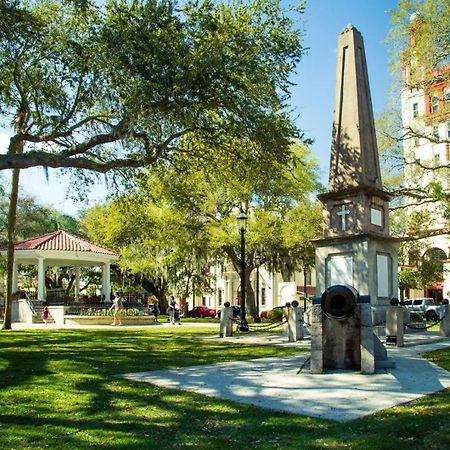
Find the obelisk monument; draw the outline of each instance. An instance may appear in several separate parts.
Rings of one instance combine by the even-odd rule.
[[[322,296],[322,313],[319,307],[315,309],[315,323],[319,325],[311,333],[311,371],[318,373],[329,368],[355,368],[359,366],[364,373],[373,373],[376,349],[381,345],[375,336],[372,342],[372,324],[383,319],[391,297],[397,296],[397,254],[395,242],[389,235],[389,195],[383,190],[363,40],[358,30],[349,24],[338,37],[335,104],[328,192],[317,196],[324,206],[323,221],[323,239],[315,241],[316,253],[316,275],[317,294]],[[345,308],[346,302],[356,292],[355,300],[364,298],[365,306],[360,305],[340,320],[335,320],[333,314],[339,318],[339,308]],[[329,293],[325,296],[325,291],[334,286],[345,286]]]
[[[341,33],[338,40],[335,104],[328,192],[320,195],[319,200],[324,204],[324,228],[323,239],[316,242],[317,293],[321,293],[330,286],[338,284],[346,284],[354,287],[359,293],[370,296],[372,306],[381,313],[388,306],[390,297],[397,297],[397,254],[395,240],[390,237],[389,228],[389,196],[383,189],[381,176],[363,39],[359,31],[350,24]]]

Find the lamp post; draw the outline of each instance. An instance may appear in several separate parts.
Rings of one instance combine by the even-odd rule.
[[[245,315],[245,272],[246,268],[245,259],[245,237],[247,218],[245,212],[241,209],[240,213],[237,218],[238,228],[240,233],[241,241],[241,253],[240,257],[241,269],[240,273],[241,291],[241,318],[240,331],[247,331],[249,330]]]
[[[256,315],[255,322],[259,323],[261,320],[259,314],[259,268],[261,264],[261,258],[258,253],[255,255],[256,275]]]

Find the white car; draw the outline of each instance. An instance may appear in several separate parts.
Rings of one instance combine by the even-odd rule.
[[[411,312],[415,312],[419,313],[424,316],[426,320],[434,322],[440,319],[442,307],[442,303],[432,298],[417,298],[415,299],[405,299],[404,304]]]

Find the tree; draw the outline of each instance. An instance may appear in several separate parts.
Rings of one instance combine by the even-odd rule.
[[[33,197],[26,195],[22,195],[18,202],[16,233],[16,239],[19,241],[32,238],[59,230],[64,230],[73,234],[80,235],[82,230],[79,230],[78,221],[73,217],[67,214],[62,213],[51,207],[41,206]],[[1,226],[0,237],[0,244],[7,244],[7,236],[6,232],[8,227],[7,219],[9,204],[9,198],[0,194],[0,222]]]
[[[12,120],[14,125],[8,153],[0,155],[0,169],[21,169],[34,166],[83,168],[103,172],[116,168],[135,168],[172,160],[184,135],[192,133],[215,143],[216,147],[234,155],[246,155],[246,149],[231,148],[220,139],[225,135],[245,136],[263,146],[269,157],[286,157],[289,138],[297,133],[284,106],[288,98],[289,78],[303,51],[299,34],[293,27],[293,21],[277,2],[262,0],[224,5],[209,1],[184,3],[180,10],[172,1],[107,1],[104,10],[89,4],[82,8],[50,0],[25,3],[2,0],[0,103],[2,118]],[[197,157],[203,157],[205,148],[197,147]]]
[[[122,171],[172,163],[187,135],[194,135],[197,142],[214,143],[214,150],[225,157],[253,159],[263,154],[267,162],[286,160],[290,138],[298,134],[285,107],[289,96],[289,77],[303,52],[299,32],[293,28],[293,20],[277,1],[261,0],[222,4],[211,1],[183,3],[182,9],[170,0],[133,0],[110,0],[101,8],[88,1],[59,2],[52,0],[29,2],[0,0],[0,106],[1,122],[12,123],[11,137],[8,152],[0,155],[0,169],[14,169],[8,223],[8,279],[11,279],[16,208],[20,169],[37,166],[60,168],[85,169],[95,172]],[[255,153],[229,145],[231,137],[248,139],[259,151]],[[208,162],[210,146],[199,145],[190,149],[191,156]],[[10,328],[10,312],[8,299],[4,327]],[[77,173],[78,179],[85,179],[90,173]]]
[[[247,163],[236,161],[232,164],[219,160],[216,175],[205,172],[200,165],[182,158],[177,158],[177,165],[184,168],[182,177],[171,169],[165,169],[142,178],[139,191],[133,196],[127,195],[108,205],[88,211],[84,221],[89,234],[93,233],[96,240],[120,251],[122,268],[149,278],[162,278],[171,286],[182,287],[179,291],[186,296],[192,287],[188,282],[195,279],[195,285],[208,289],[210,266],[230,262],[238,273],[240,268],[239,235],[236,230],[236,216],[241,206],[245,207],[250,218],[246,237],[247,245],[245,274],[250,314],[255,315],[254,295],[250,283],[250,276],[255,267],[255,252],[259,254],[263,262],[272,270],[278,270],[288,278],[298,267],[311,267],[314,254],[310,240],[320,235],[321,211],[319,206],[312,205],[309,199],[310,194],[317,186],[315,182],[317,164],[311,158],[308,150],[298,144],[291,146],[292,160],[290,165],[273,165],[270,175],[263,163],[249,167]]]
[[[450,7],[447,0],[400,0],[396,9],[391,11],[391,18],[392,26],[387,39],[391,50],[393,74],[401,74],[403,68],[408,68],[408,75],[405,79],[408,89],[424,89],[427,93],[438,81],[449,80],[449,73],[448,69],[450,50]]]
[[[443,103],[437,112],[421,116],[418,111],[414,112],[414,120],[401,118],[399,92],[403,95],[403,108],[410,107],[408,94],[421,93],[426,96],[432,95],[437,86],[443,86],[450,81],[450,6],[446,0],[401,0],[395,10],[391,11],[392,27],[387,39],[391,52],[391,68],[395,80],[392,99],[394,106],[388,108],[377,120],[377,132],[379,147],[386,170],[389,175],[385,179],[394,198],[392,205],[392,211],[422,209],[432,212],[439,211],[442,218],[450,219],[450,202],[448,181],[450,177],[450,166],[447,158],[436,159],[431,151],[426,156],[420,149],[430,144],[444,148],[450,144],[448,136],[434,126],[444,122],[449,111],[450,104],[443,98],[439,101]],[[404,229],[405,235],[411,237],[409,230]],[[439,233],[445,233],[449,230],[442,229]],[[430,234],[429,229],[422,237]],[[412,118],[413,112],[408,111]]]

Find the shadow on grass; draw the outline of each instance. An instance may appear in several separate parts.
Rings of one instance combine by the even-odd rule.
[[[275,412],[186,392],[113,378],[116,373],[135,372],[245,359],[261,356],[280,356],[294,354],[291,349],[231,345],[195,339],[195,334],[163,330],[71,330],[0,334],[0,412],[3,448],[43,448],[74,449],[91,448],[164,449],[189,447],[211,449],[266,448],[301,449],[342,448],[381,449],[448,448],[448,422],[450,399],[448,390],[402,406],[383,411],[369,417],[344,424]],[[449,370],[448,352],[442,352],[442,357]]]

